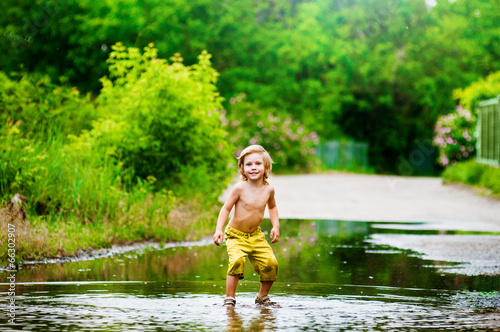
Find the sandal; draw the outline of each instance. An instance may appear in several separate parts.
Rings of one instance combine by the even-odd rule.
[[[279,307],[279,304],[270,300],[269,296],[265,296],[261,298],[256,297],[255,302],[257,304],[267,306],[274,306]]]
[[[224,301],[223,306],[234,307],[236,303],[236,301],[234,297],[229,296],[225,298],[224,297]]]

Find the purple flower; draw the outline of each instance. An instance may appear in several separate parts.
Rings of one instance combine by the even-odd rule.
[[[447,166],[449,163],[449,159],[443,154],[441,154],[440,157],[440,162],[442,166]]]
[[[235,104],[236,101],[235,98],[230,98],[230,102],[231,104]]]

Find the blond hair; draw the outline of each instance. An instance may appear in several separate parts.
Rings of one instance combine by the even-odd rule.
[[[269,154],[262,146],[258,145],[250,145],[241,152],[238,158],[238,168],[241,175],[241,179],[246,182],[248,179],[244,173],[244,160],[247,155],[254,153],[259,153],[262,155],[264,163],[264,175],[263,180],[265,184],[268,184],[267,180],[271,172],[272,166],[273,161]]]

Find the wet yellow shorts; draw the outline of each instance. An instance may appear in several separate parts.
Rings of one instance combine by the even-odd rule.
[[[230,226],[227,226],[225,232],[226,243],[229,260],[228,275],[238,275],[240,279],[243,279],[244,268],[245,262],[245,258],[248,257],[254,270],[260,277],[260,281],[275,281],[277,276],[278,264],[275,256],[260,227],[254,233],[248,233],[240,231]]]

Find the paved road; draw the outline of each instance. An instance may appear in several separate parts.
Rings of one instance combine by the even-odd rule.
[[[500,232],[500,200],[477,195],[472,189],[457,185],[443,185],[441,178],[381,176],[338,173],[304,175],[274,176],[270,179],[276,190],[276,197],[280,219],[295,218],[388,222],[387,227],[394,228],[390,223],[399,222],[425,222],[420,224],[399,224],[396,228],[416,231],[433,229],[438,230],[440,235],[380,234],[373,235],[366,241],[419,252],[426,259],[440,261],[458,262],[462,264],[441,268],[440,272],[470,275],[500,275],[500,264],[498,260],[500,249],[500,236],[477,233],[457,235],[450,235],[445,231],[450,230]]]
[[[289,176],[275,175],[269,181],[274,185],[280,218],[299,218],[394,222],[429,222],[428,226],[445,229],[488,231],[500,232],[500,200],[479,195],[469,188],[457,185],[443,185],[441,178],[417,177],[406,177],[336,173],[322,174],[292,175]]]
[[[442,268],[440,272],[473,275],[500,275],[500,263],[497,256],[500,251],[500,236],[475,232],[500,232],[500,200],[477,195],[471,188],[457,185],[443,185],[441,178],[415,177],[404,177],[339,173],[294,175],[287,176],[274,175],[270,180],[276,191],[276,199],[281,220],[288,219],[325,219],[380,222],[379,227],[406,229],[410,231],[429,230],[439,230],[439,235],[391,234],[374,234],[366,241],[419,252],[426,259],[440,261],[459,262],[463,264]],[[447,230],[474,231],[468,234],[450,235]],[[394,225],[395,222],[417,222],[413,224],[402,224]],[[222,198],[226,197],[229,191],[227,189]]]

